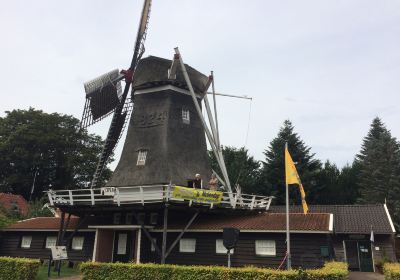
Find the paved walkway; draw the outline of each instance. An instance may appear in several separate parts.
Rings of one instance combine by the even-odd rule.
[[[349,276],[349,280],[383,280],[384,278],[384,276],[382,274],[370,272],[350,272]]]

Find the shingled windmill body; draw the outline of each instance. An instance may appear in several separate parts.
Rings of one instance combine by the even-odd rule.
[[[171,60],[151,56],[141,60],[136,70],[132,91],[134,107],[121,157],[108,186],[118,187],[140,185],[150,185],[170,183],[181,185],[185,185],[192,179],[197,172],[205,178],[209,178],[211,174],[211,169],[208,158],[206,141],[203,127],[198,115],[181,71],[177,71],[175,77],[169,79],[169,69],[171,65]],[[199,102],[204,98],[208,77],[188,66],[187,69]]]

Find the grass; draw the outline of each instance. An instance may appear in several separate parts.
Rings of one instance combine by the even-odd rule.
[[[36,279],[37,280],[57,279],[57,273],[58,272],[54,271],[54,266],[51,267],[51,273],[50,278],[47,277],[48,267],[47,265],[42,265],[39,269],[38,275]],[[73,276],[75,275],[79,275],[80,273],[78,268],[70,268],[66,266],[62,266],[60,276],[60,278],[65,277]]]

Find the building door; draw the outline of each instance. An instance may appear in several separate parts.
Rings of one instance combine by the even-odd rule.
[[[354,271],[371,272],[373,271],[373,264],[371,248],[371,244],[369,240],[345,240],[345,245],[347,261],[350,270]]]
[[[358,245],[357,241],[356,241],[348,240],[350,241],[345,241],[345,245],[346,255],[347,262],[349,266],[349,269],[353,271],[358,271],[360,270],[358,252]]]
[[[372,258],[371,245],[369,241],[358,241],[359,262],[360,264],[360,271],[365,272],[373,272],[373,263]]]
[[[115,231],[114,240],[113,262],[128,262],[132,260],[133,256],[133,236],[132,231]]]

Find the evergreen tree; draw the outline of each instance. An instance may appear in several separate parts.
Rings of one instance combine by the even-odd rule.
[[[251,194],[255,194],[259,192],[258,187],[259,187],[260,163],[248,154],[248,150],[243,147],[241,148],[228,147],[224,146],[222,150],[229,178],[232,186],[239,184],[242,189],[243,193]],[[222,174],[214,154],[212,151],[209,151],[209,155],[212,167],[218,174]]]
[[[356,157],[356,161],[360,168],[359,177],[359,181],[360,195],[359,202],[364,203],[382,203],[386,200],[397,227],[400,225],[400,145],[394,137],[392,137],[390,132],[377,116],[373,121],[366,137],[364,138],[361,150]]]
[[[27,110],[15,110],[11,112],[6,112],[6,116],[0,119],[0,192],[9,192],[20,194],[29,200],[32,186],[35,180],[35,189],[32,199],[40,198],[45,190],[51,189],[70,189],[84,187],[86,183],[90,182],[94,173],[99,156],[102,149],[103,142],[100,137],[93,134],[88,134],[87,131],[79,129],[79,120],[71,116],[54,113],[48,114],[31,108]],[[111,171],[107,167],[100,182],[104,183],[111,175]]]
[[[358,169],[356,164],[344,166],[341,170],[334,164],[329,161],[325,162],[324,166],[317,176],[317,184],[314,188],[310,190],[309,201],[313,204],[354,204],[359,196],[357,184]]]
[[[336,204],[355,204],[360,195],[358,182],[359,166],[355,161],[353,164],[344,166],[341,170],[337,183],[336,195],[337,199]]]
[[[312,202],[313,192],[318,191],[315,189],[317,182],[317,175],[321,168],[321,162],[313,157],[315,154],[311,153],[311,148],[307,147],[294,130],[292,123],[288,120],[286,120],[278,133],[277,137],[272,140],[268,148],[264,153],[265,157],[265,161],[262,168],[261,178],[263,185],[261,193],[265,195],[275,195],[275,203],[280,204],[285,204],[285,172],[284,153],[285,143],[288,143],[288,149],[296,165],[297,170],[302,181],[307,196],[306,199],[310,204]],[[298,188],[294,186],[289,186],[291,201],[301,202]]]

